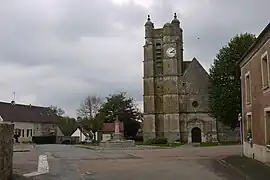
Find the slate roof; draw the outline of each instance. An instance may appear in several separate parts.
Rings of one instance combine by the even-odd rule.
[[[182,65],[183,65],[182,69],[184,74],[185,70],[186,71],[189,65],[192,61],[183,61]]]
[[[52,113],[51,112],[49,108],[50,107],[44,107],[29,105],[17,104],[13,104],[6,102],[0,102],[0,115],[4,121],[15,122],[24,122],[43,123],[52,123],[56,124],[57,122],[57,116]]]
[[[260,43],[264,37],[268,32],[268,38],[270,38],[269,36],[270,28],[270,23],[268,23],[268,24],[259,35],[256,39],[254,43],[250,46],[246,52],[237,63],[237,65],[241,65],[239,64],[251,53],[253,49],[257,49],[256,48]],[[267,39],[266,37],[265,39]],[[253,53],[255,53],[254,51]]]

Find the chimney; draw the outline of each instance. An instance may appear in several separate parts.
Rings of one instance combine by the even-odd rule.
[[[30,109],[32,106],[30,103],[29,105]]]
[[[15,105],[15,101],[13,99],[11,102],[12,105]]]

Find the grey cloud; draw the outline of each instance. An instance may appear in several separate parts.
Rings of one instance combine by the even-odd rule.
[[[268,14],[269,0],[254,1],[250,0],[229,1],[215,0],[203,1],[199,0],[194,1],[186,0],[155,0],[153,5],[148,10],[132,2],[119,6],[114,4],[109,0],[73,1],[36,0],[20,1],[14,1],[3,2],[0,7],[0,70],[2,74],[0,78],[0,100],[11,101],[13,90],[17,95],[18,101],[40,105],[48,105],[53,104],[64,108],[70,115],[74,115],[82,99],[89,93],[96,93],[103,97],[115,92],[126,91],[140,103],[142,99],[142,68],[144,36],[144,24],[149,13],[156,27],[161,27],[164,23],[169,22],[173,19],[173,13],[177,12],[184,30],[184,38],[185,60],[190,59],[195,56],[199,59],[207,70],[219,48],[226,44],[229,39],[237,33],[246,32],[258,33],[269,21]]]

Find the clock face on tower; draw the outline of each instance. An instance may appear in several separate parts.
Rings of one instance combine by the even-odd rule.
[[[170,57],[175,57],[176,53],[176,49],[172,47],[171,47],[167,49],[166,52],[167,56]]]

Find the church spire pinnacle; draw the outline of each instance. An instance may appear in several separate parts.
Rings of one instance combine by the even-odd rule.
[[[147,21],[151,21],[150,15],[147,16]]]
[[[150,15],[148,15],[147,18],[147,23],[146,21],[145,26],[148,26],[153,27],[153,23],[151,21]]]
[[[177,13],[174,13],[174,18],[171,23],[174,24],[174,23],[179,24],[180,24],[180,22],[177,17]]]

